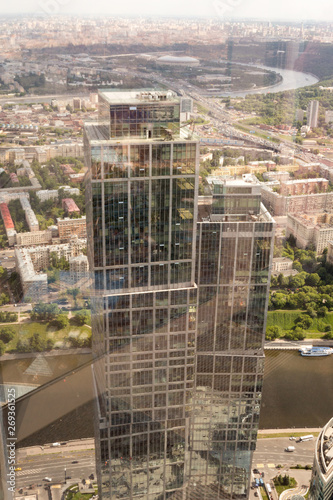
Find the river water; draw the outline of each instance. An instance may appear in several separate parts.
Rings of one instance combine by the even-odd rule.
[[[253,65],[254,68],[262,69],[270,71],[274,71],[282,76],[282,81],[275,85],[271,87],[257,89],[239,92],[227,92],[219,94],[219,96],[228,97],[244,97],[250,94],[257,94],[274,93],[283,91],[296,89],[315,84],[320,80],[313,75],[296,71],[277,68],[270,67],[261,65]],[[246,66],[252,66],[248,64],[243,64]]]
[[[260,428],[321,427],[333,416],[333,356],[308,358],[300,356],[298,350],[265,350],[265,366],[262,405],[260,419]]]
[[[33,365],[40,374],[37,380],[32,374],[26,374],[33,362],[32,358],[7,361],[2,367],[2,382],[10,385],[38,383],[44,385],[17,404],[17,416],[18,440],[21,446],[93,436],[93,401],[94,395],[90,363],[91,355],[68,355],[64,356],[40,356],[42,362]],[[265,368],[260,423],[260,428],[322,427],[333,416],[333,356],[310,358],[301,357],[297,350],[265,350]],[[46,363],[51,373],[40,373],[46,370]]]

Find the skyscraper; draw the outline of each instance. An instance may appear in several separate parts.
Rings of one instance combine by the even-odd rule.
[[[85,152],[88,169],[87,196],[88,254],[95,285],[93,296],[93,322],[94,377],[96,388],[96,451],[100,496],[107,498],[162,500],[169,498],[185,500],[247,497],[251,463],[258,425],[263,367],[263,345],[273,241],[273,221],[260,202],[260,186],[253,180],[211,181],[211,194],[199,200],[198,193],[199,142],[193,137],[193,133],[179,123],[180,99],[173,92],[138,90],[129,92],[107,91],[99,93],[99,122],[85,124]]]
[[[312,470],[312,474],[309,492],[309,500],[328,500],[332,498],[333,486],[333,417],[324,427],[318,436],[315,448],[314,461]]]
[[[309,102],[307,110],[307,124],[310,128],[314,128],[318,126],[318,121],[319,105],[319,101],[315,100]]]

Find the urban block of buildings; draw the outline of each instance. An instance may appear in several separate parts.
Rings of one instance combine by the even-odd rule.
[[[35,302],[42,299],[43,296],[48,293],[48,285],[47,274],[43,271],[49,267],[51,253],[55,253],[59,259],[63,257],[70,263],[69,280],[60,281],[59,285],[64,283],[66,287],[69,282],[75,283],[75,279],[80,279],[88,274],[88,261],[86,256],[82,254],[83,249],[86,248],[87,242],[74,236],[69,243],[55,245],[24,247],[15,247],[14,251],[15,255],[16,269],[20,276],[24,296]],[[72,259],[80,256],[79,262]]]
[[[285,216],[289,214],[315,213],[320,212],[333,212],[333,193],[329,192],[315,194],[317,183],[307,183],[310,179],[306,180],[302,180],[303,184],[308,186],[308,191],[313,191],[312,193],[304,194],[280,194],[276,192],[269,186],[262,185],[262,200],[267,209],[275,216]],[[285,187],[286,192],[296,190],[295,186]]]
[[[85,127],[85,143],[88,173],[86,192],[87,206],[88,257],[95,285],[92,296],[92,318],[96,422],[96,454],[99,498],[147,499],[160,498],[214,500],[247,496],[250,488],[252,454],[255,447],[259,418],[264,357],[263,352],[275,223],[261,202],[259,182],[249,179],[212,182],[210,195],[198,206],[199,142],[190,130],[179,129],[180,99],[172,91],[113,91],[99,93],[100,122],[87,123]]]
[[[293,235],[296,241],[296,245],[300,248],[306,248],[312,245],[318,254],[322,253],[324,249],[328,247],[329,241],[333,240],[333,215],[328,213],[323,213],[321,214],[311,214],[288,215],[286,233],[287,238],[291,235]]]

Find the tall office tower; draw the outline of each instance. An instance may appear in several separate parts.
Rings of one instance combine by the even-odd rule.
[[[263,365],[263,344],[273,239],[273,221],[260,203],[260,186],[254,181],[212,181],[211,196],[205,196],[199,203],[198,192],[199,143],[188,129],[179,126],[180,98],[171,92],[139,91],[128,92],[106,91],[99,93],[100,122],[85,125],[85,152],[88,169],[87,202],[88,255],[95,285],[92,301],[93,352],[95,356],[94,377],[96,392],[96,452],[100,498],[151,500],[201,500],[246,497],[249,485],[251,460],[255,445],[259,414]]]
[[[314,128],[318,126],[318,124],[319,102],[315,100],[310,102],[308,105],[307,112],[307,124],[310,128]]]
[[[309,500],[330,500],[333,495],[333,417],[324,427],[318,437],[315,448],[314,462],[312,470],[312,474],[309,492]]]

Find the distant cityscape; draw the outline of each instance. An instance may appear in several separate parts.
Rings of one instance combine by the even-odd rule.
[[[287,393],[300,372],[305,377],[311,362],[305,356],[322,357],[312,364],[313,376],[324,373],[330,380],[333,334],[333,23],[292,23],[212,19],[27,17],[1,17],[0,82],[0,365],[1,369],[0,454],[1,486],[5,499],[40,500],[116,498],[145,500],[242,498],[276,500],[287,488],[312,500],[331,499],[333,434],[332,427],[333,401],[313,385],[306,389],[297,420],[285,409],[296,404]],[[10,464],[11,450],[5,448],[15,393],[17,399],[15,436],[17,460]],[[300,371],[283,379],[283,356]],[[264,385],[274,372],[278,389],[268,396]],[[270,420],[279,428],[279,412],[287,414],[283,430],[267,428]],[[5,471],[15,476],[13,490],[8,489]],[[275,416],[267,400],[281,404]],[[37,408],[46,400],[45,412]],[[318,404],[325,398],[325,412]]]

